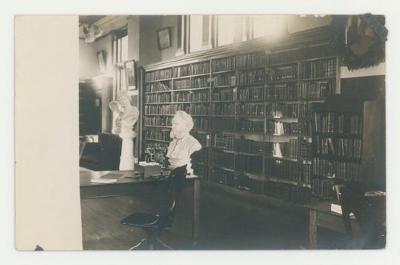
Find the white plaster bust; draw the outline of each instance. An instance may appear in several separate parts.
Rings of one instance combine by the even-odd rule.
[[[132,134],[132,137],[136,136],[133,131],[133,126],[136,122],[139,116],[139,112],[137,108],[131,105],[129,97],[126,92],[123,92],[118,100],[110,102],[109,106],[113,114],[113,124],[112,133],[117,134]]]
[[[196,138],[190,135],[190,131],[193,127],[193,121],[190,115],[183,111],[177,111],[175,115],[172,120],[172,129],[170,135],[172,140],[168,148],[167,156],[169,160],[170,164],[170,169],[172,169],[186,165],[188,174],[194,173],[191,167],[191,155],[195,152],[201,149],[201,145]]]

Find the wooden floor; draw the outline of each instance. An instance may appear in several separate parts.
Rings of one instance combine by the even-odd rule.
[[[200,237],[199,244],[194,247],[191,243],[192,218],[191,213],[192,200],[190,188],[186,189],[178,209],[173,228],[163,233],[161,238],[175,249],[234,250],[243,249],[307,249],[307,214],[287,212],[274,208],[267,208],[256,204],[252,205],[235,196],[202,187],[200,215]],[[147,187],[142,190],[131,195],[119,197],[112,197],[89,199],[82,199],[83,247],[87,250],[127,250],[146,235],[139,229],[124,226],[120,224],[120,220],[133,212],[140,211],[156,211],[161,200],[159,187]]]

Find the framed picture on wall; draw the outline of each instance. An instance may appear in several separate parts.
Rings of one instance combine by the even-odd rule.
[[[106,73],[106,52],[104,50],[100,50],[102,51],[97,52],[97,56],[99,71],[101,73]]]
[[[163,28],[158,31],[158,45],[160,50],[163,49],[171,47],[171,28],[169,27],[165,27],[167,28]]]
[[[126,84],[126,88],[129,90],[135,90],[137,89],[136,82],[136,61],[134,60],[129,60],[131,61],[126,61],[124,64],[125,72]]]

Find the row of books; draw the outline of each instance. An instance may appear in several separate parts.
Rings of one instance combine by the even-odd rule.
[[[274,82],[275,81],[280,81],[295,80],[297,77],[297,68],[298,70],[297,63],[295,64],[285,65],[272,67],[267,69],[266,72],[266,78],[267,82],[270,81]]]
[[[171,81],[159,81],[161,82],[150,83],[145,85],[145,92],[153,92],[166,91],[170,91],[171,89]]]
[[[285,157],[293,159],[297,159],[299,154],[299,146],[298,139],[289,139],[289,141],[280,143],[280,147],[281,151],[283,157]]]
[[[259,54],[250,54],[244,55],[236,56],[236,62],[237,66],[235,66],[235,57],[229,57],[212,60],[212,72],[229,71],[233,71],[236,67],[240,69],[260,67],[264,66],[267,60],[272,64],[277,63],[272,59]],[[209,62],[204,62],[191,65],[186,65],[154,71],[146,73],[146,82],[150,82],[175,77],[181,77],[209,73]],[[306,79],[316,78],[333,77],[336,75],[336,59],[334,58],[303,62],[301,64],[301,78]],[[269,67],[266,72],[268,81],[277,81],[292,80],[297,78],[298,66],[296,62],[292,64]],[[255,75],[259,76],[264,76],[264,74],[254,72]]]
[[[200,143],[201,144],[203,149],[201,149],[202,152],[206,152],[208,151],[204,148],[209,146],[210,136],[209,134],[200,133],[192,132],[191,131],[191,135],[197,139]]]
[[[192,81],[192,88],[205,88],[210,87],[210,78],[206,76],[202,76],[200,77],[196,77],[192,78],[191,83]]]
[[[257,120],[253,120],[247,119],[241,118],[243,119],[238,119],[236,122],[236,127],[237,131],[246,132],[258,132],[256,133],[264,132],[264,121]]]
[[[237,69],[250,68],[261,67],[265,66],[266,62],[266,58],[265,54],[261,53],[253,53],[251,54],[239,55],[235,57],[236,67]]]
[[[185,65],[179,66],[173,68],[174,77],[180,77],[187,76],[192,74],[191,67],[190,63],[189,65]]]
[[[266,127],[267,129],[267,133],[270,134],[286,135],[291,134],[289,135],[296,134],[300,134],[301,132],[300,128],[299,127],[299,123],[285,123],[280,122],[281,129],[280,129],[278,134],[277,129],[277,123],[279,122],[276,122],[269,120]]]
[[[210,72],[210,65],[209,61],[204,61],[206,62],[203,62],[192,64],[192,74],[194,75],[205,74]]]
[[[213,113],[215,115],[234,115],[235,113],[235,103],[213,103],[211,106],[211,113]]]
[[[346,122],[346,118],[343,113],[342,115],[338,115],[338,133],[346,133],[350,134],[361,135],[362,131],[362,120],[361,115],[355,115],[353,114],[348,116],[348,120]]]
[[[362,119],[361,115],[355,114],[349,114],[334,112],[314,112],[314,132],[319,133],[335,133],[344,134],[361,135],[362,131]]]
[[[146,82],[148,82],[160,80],[165,79],[172,78],[172,68],[166,68],[168,69],[156,70],[158,71],[147,72],[145,78]]]
[[[273,159],[267,159],[269,158],[265,159],[265,175],[268,177],[276,177],[274,178],[289,180],[297,182],[300,181],[299,176],[300,176],[301,168],[301,164],[297,162],[283,160]]]
[[[234,151],[234,145],[235,141],[234,136],[233,134],[225,133],[218,133],[214,135],[214,147],[221,149]]]
[[[333,156],[333,159],[338,158],[357,159],[361,159],[362,140],[357,138],[342,138],[324,137],[319,135],[315,135],[315,139],[316,153],[318,155],[326,155]]]
[[[264,144],[271,144],[252,140],[248,139],[241,138],[239,139],[235,139],[234,147],[235,151],[240,152],[254,154],[259,154],[263,155],[265,151],[264,150]]]
[[[235,165],[235,169],[239,171],[242,171],[255,174],[262,174],[263,172],[263,160],[262,156],[252,156],[240,155],[236,155],[235,159],[236,159]]]
[[[269,113],[271,118],[272,117],[297,118],[301,119],[303,118],[307,118],[309,114],[310,112],[311,114],[311,105],[305,102],[298,102],[294,103],[284,102],[275,102],[267,105],[267,113]]]
[[[277,84],[271,85],[266,88],[265,95],[265,99],[273,101],[278,100],[289,100],[287,101],[293,100],[297,100],[299,99],[298,88],[295,83],[283,83],[281,84]]]
[[[237,83],[239,86],[250,85],[258,84],[262,84],[264,83],[265,73],[264,69],[259,69],[255,70],[239,72],[237,74]]]
[[[183,92],[178,92],[174,93],[174,101],[177,102],[208,102],[209,100],[209,91],[187,91]]]
[[[234,154],[223,152],[216,150],[212,153],[212,157],[213,165],[217,167],[222,167],[234,170]]]
[[[175,80],[173,84],[173,88],[176,90],[183,89],[190,89],[191,87],[191,81],[188,77],[187,79],[183,79]]]
[[[208,118],[200,117],[194,117],[193,120],[194,125],[194,129],[204,130],[208,130],[209,128],[209,122]]]
[[[350,162],[344,162],[335,160],[319,158],[314,158],[313,163],[313,173],[315,176],[331,178],[334,177],[348,181],[353,180],[359,180],[360,169],[361,165],[360,163]]]
[[[226,71],[230,71],[235,69],[235,62],[234,57],[225,57],[227,58],[216,59],[212,61],[212,70],[213,72]]]
[[[234,101],[235,99],[235,94],[232,88],[227,88],[229,89],[221,89],[213,90],[212,95],[212,100],[215,101]]]
[[[208,104],[196,104],[184,103],[186,104],[182,104],[150,105],[145,105],[144,107],[145,111],[145,115],[172,115],[176,113],[176,111],[182,110],[192,115],[208,115],[208,108],[209,110]]]
[[[264,88],[262,87],[242,87],[240,88],[239,89],[239,94],[238,96],[240,101],[263,101],[264,99]]]
[[[265,115],[265,111],[264,104],[262,103],[240,103],[238,106],[238,114],[240,115],[247,116],[251,116],[264,117]]]
[[[145,94],[145,103],[160,103],[171,102],[171,93],[167,93],[169,92],[165,93],[149,94]]]
[[[301,99],[324,99],[330,96],[331,96],[335,95],[336,91],[336,80],[330,80],[328,81],[305,81],[300,83],[299,85],[298,94],[298,98]]]
[[[312,143],[312,139],[309,137],[300,137],[298,138],[299,142],[299,157],[305,159],[309,159],[311,158],[313,154],[312,147],[313,147]]]
[[[334,179],[318,178],[313,178],[312,181],[312,192],[313,196],[318,198],[321,200],[330,200],[334,198],[334,190],[333,192]]]
[[[324,59],[312,61],[304,62],[302,62],[301,67],[301,77],[305,79],[316,78],[335,77],[336,73],[336,58],[332,58],[328,59]]]
[[[235,129],[235,120],[231,118],[225,118],[220,117],[216,118],[213,118],[211,121],[212,129],[216,131],[234,131]]]
[[[214,79],[214,87],[225,86],[235,86],[236,84],[236,77],[234,74],[230,73],[225,73],[223,74],[219,74],[215,76],[214,75],[213,81]]]
[[[168,129],[150,128],[145,128],[144,132],[144,136],[145,140],[155,140],[166,141],[170,141],[170,130]]]
[[[148,126],[171,126],[172,124],[172,116],[145,116],[144,119],[144,124]]]

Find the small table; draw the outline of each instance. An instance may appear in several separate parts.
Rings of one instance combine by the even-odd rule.
[[[88,199],[99,194],[105,196],[116,195],[114,196],[122,195],[127,191],[131,191],[133,186],[134,187],[148,183],[154,183],[166,180],[161,175],[155,177],[143,178],[139,171],[95,171],[84,169],[80,169],[80,190],[82,199]],[[200,177],[193,175],[185,179],[193,184],[193,208],[192,231],[192,236],[193,244],[197,244],[199,236],[199,224],[200,202]]]

